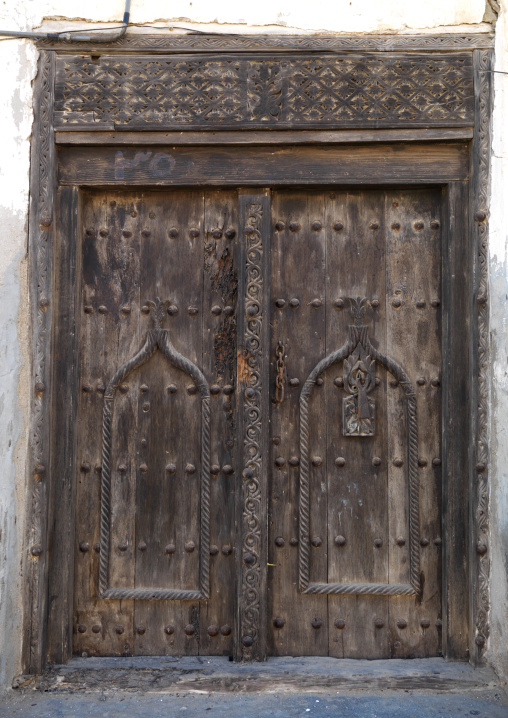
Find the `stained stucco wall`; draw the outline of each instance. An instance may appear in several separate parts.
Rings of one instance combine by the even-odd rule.
[[[1,91],[0,96],[0,123],[2,148],[0,156],[0,565],[0,688],[9,686],[14,675],[21,671],[22,618],[22,574],[26,557],[22,556],[26,495],[26,468],[29,379],[28,297],[26,248],[27,242],[29,156],[32,115],[32,83],[36,70],[37,53],[30,41],[0,40]],[[419,3],[396,0],[337,0],[313,4],[305,0],[259,0],[255,3],[240,3],[236,0],[176,0],[169,4],[160,0],[133,0],[130,19],[135,23],[177,24],[221,32],[316,32],[349,33],[487,32],[495,15],[484,0],[428,0]],[[508,146],[505,138],[508,113],[508,75],[495,75],[496,101],[494,116],[493,197],[491,208],[491,236],[492,419],[492,633],[488,658],[508,676],[508,602],[507,598],[508,514],[508,336],[505,316],[508,299],[507,259],[507,214]],[[87,4],[76,0],[2,0],[0,7],[0,29],[63,29],[118,22],[123,14],[123,0],[88,0]],[[501,0],[501,11],[497,24],[496,69],[508,72],[508,0]]]

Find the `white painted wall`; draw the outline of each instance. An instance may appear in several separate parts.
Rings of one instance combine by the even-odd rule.
[[[14,675],[20,672],[22,625],[21,580],[27,438],[29,364],[27,269],[26,255],[32,83],[36,69],[37,54],[31,41],[0,40],[0,61],[2,85],[0,96],[0,125],[2,144],[0,164],[0,465],[0,687],[9,686]],[[352,33],[483,32],[491,30],[492,11],[485,14],[485,0],[426,0],[420,3],[395,0],[339,0],[309,4],[308,0],[257,0],[254,4],[233,0],[172,0],[132,0],[131,22],[184,25],[222,32],[303,32]],[[492,631],[488,657],[508,676],[508,565],[508,331],[507,322],[508,288],[507,265],[508,225],[506,188],[508,184],[508,144],[507,135],[508,99],[508,75],[495,75],[496,100],[494,119],[493,196],[491,207],[491,319],[493,350],[492,381],[493,410],[492,415]],[[2,0],[0,6],[0,29],[66,29],[96,23],[117,23],[123,16],[123,0]],[[501,0],[501,11],[497,26],[497,69],[508,72],[508,0]]]

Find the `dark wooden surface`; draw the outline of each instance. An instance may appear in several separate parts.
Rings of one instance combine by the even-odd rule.
[[[74,652],[105,655],[229,653],[232,649],[233,607],[234,490],[233,454],[235,402],[234,391],[236,360],[236,194],[198,191],[165,193],[99,192],[85,195],[81,228],[82,286],[79,310],[81,315],[78,428],[78,467],[77,498]],[[152,323],[145,304],[159,296],[171,304],[163,322],[177,351],[202,368],[212,389],[212,444],[211,597],[208,602],[163,600],[145,601],[98,599],[98,554],[94,548],[99,540],[100,490],[101,436],[103,389],[118,368],[139,350]],[[115,396],[113,420],[109,585],[122,588],[199,589],[200,515],[201,398],[188,374],[171,366],[159,351],[149,361],[127,377]],[[228,239],[225,232],[234,226],[235,236]]]
[[[273,230],[271,374],[271,423],[272,447],[269,517],[269,653],[283,655],[313,654],[346,657],[407,657],[437,655],[441,648],[441,516],[440,512],[441,470],[431,462],[440,456],[441,307],[434,308],[430,302],[440,300],[441,222],[441,194],[439,190],[419,191],[277,192],[273,194],[272,226],[283,222],[284,230]],[[422,597],[300,595],[297,590],[297,549],[290,542],[297,535],[298,471],[290,463],[298,454],[298,399],[302,385],[317,361],[344,344],[352,319],[346,298],[342,309],[334,306],[336,299],[363,296],[380,303],[369,310],[364,321],[374,346],[403,365],[417,391],[421,483],[418,537],[422,539]],[[395,378],[378,366],[379,385],[372,394],[376,403],[374,437],[343,437],[342,399],[347,395],[335,382],[343,376],[342,362],[324,372],[312,395],[310,413],[311,488],[310,492],[311,582],[403,584],[409,581],[409,542],[408,432],[401,390],[390,383]],[[275,403],[275,352],[279,339],[285,343],[287,379],[284,402]],[[345,545],[336,545],[337,535],[345,538]],[[333,228],[338,221],[344,226],[338,231]]]
[[[337,183],[400,182],[407,184],[468,179],[469,150],[466,143],[446,143],[383,144],[372,146],[357,145],[352,147],[345,145],[335,145],[327,147],[248,147],[240,149],[228,147],[145,147],[141,150],[109,147],[85,148],[62,147],[58,154],[58,175],[60,184],[100,185],[237,185],[246,184],[259,186],[270,185]]]

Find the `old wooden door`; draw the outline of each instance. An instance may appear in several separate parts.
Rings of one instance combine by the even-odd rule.
[[[344,190],[335,188],[321,191],[264,191],[264,208],[271,206],[269,222],[256,226],[256,202],[233,190],[93,191],[83,194],[80,237],[79,403],[78,410],[74,620],[74,652],[99,655],[234,654],[234,641],[264,642],[257,655],[322,655],[375,658],[437,655],[440,651],[441,601],[441,190]],[[252,517],[241,499],[245,484],[261,465],[264,489],[252,497]],[[268,343],[261,350],[255,324],[260,293],[266,298]],[[261,230],[270,261],[256,262],[259,247],[249,239]],[[242,612],[258,616],[258,627],[236,630]],[[244,541],[241,526],[252,519],[253,531]],[[259,350],[262,362],[250,361]],[[253,598],[255,606],[238,605]]]

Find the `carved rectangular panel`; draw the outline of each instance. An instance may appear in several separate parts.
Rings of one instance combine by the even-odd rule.
[[[470,53],[424,55],[415,53],[357,55],[337,53],[333,55],[278,56],[274,58],[222,56],[217,57],[104,55],[98,57],[62,55],[57,56],[54,118],[56,127],[146,128],[183,129],[262,127],[296,128],[327,127],[459,126],[473,123],[472,57]]]

